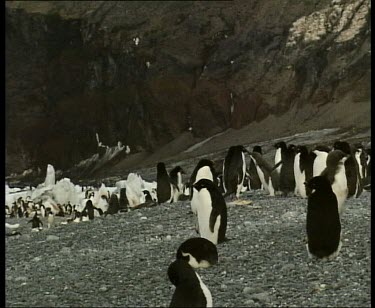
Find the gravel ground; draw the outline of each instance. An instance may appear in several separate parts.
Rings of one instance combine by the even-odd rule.
[[[178,246],[187,239],[195,236],[193,215],[189,213],[191,204],[187,201],[136,210],[111,216],[97,218],[93,221],[60,225],[61,221],[67,219],[57,217],[53,228],[33,233],[27,219],[18,218],[6,219],[10,223],[20,223],[21,236],[6,237],[6,306],[70,307],[75,306],[93,307],[168,306],[174,289],[167,276],[167,268],[174,259]],[[346,203],[347,208],[342,219],[343,245],[339,257],[332,261],[321,261],[308,259],[305,244],[305,222],[307,201],[296,197],[270,197],[259,191],[241,196],[254,202],[250,205],[228,205],[228,222],[227,237],[232,240],[218,245],[219,263],[209,268],[197,270],[212,293],[214,306],[228,307],[241,306],[263,307],[268,306],[313,306],[370,307],[370,221],[371,193],[365,192],[357,199],[349,199]]]

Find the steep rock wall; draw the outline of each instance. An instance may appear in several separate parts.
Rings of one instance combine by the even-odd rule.
[[[292,108],[303,110],[308,106],[319,106],[347,101],[348,111],[342,115],[348,118],[347,125],[356,125],[350,121],[350,105],[361,104],[370,111],[370,87],[371,39],[370,0],[337,1],[259,1],[178,2],[170,1],[142,2],[90,1],[84,2],[20,1],[6,2],[6,168],[8,173],[51,163],[57,168],[66,168],[92,155],[97,149],[95,135],[97,131],[105,144],[113,145],[120,141],[133,149],[153,151],[159,146],[168,142],[192,126],[193,135],[203,137],[211,135],[231,127],[236,129],[255,121],[260,122],[270,114],[281,115]],[[306,120],[314,115],[306,112]]]

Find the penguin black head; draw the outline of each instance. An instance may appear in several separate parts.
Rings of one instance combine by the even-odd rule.
[[[275,143],[274,146],[277,150],[279,148],[283,149],[287,149],[287,146],[285,142],[283,141],[282,141]]]
[[[333,146],[334,150],[340,150],[347,154],[351,154],[351,147],[348,142],[342,141],[336,141]]]
[[[215,184],[210,180],[206,179],[202,179],[200,180],[192,186],[199,191],[204,188],[208,189],[212,189],[210,188],[215,187]]]
[[[181,174],[185,174],[185,172],[181,166],[176,166],[176,167],[172,169],[170,173],[175,173],[176,175],[179,171]]]
[[[319,145],[315,146],[314,150],[319,150],[317,151],[325,152],[329,153],[331,150],[328,146],[322,145]]]
[[[204,238],[200,237],[191,238],[182,243],[178,249],[176,255],[176,259],[181,259],[185,260],[194,268],[206,268],[212,265],[217,264],[218,260],[218,254],[217,249],[215,244],[208,240]]]
[[[289,144],[288,146],[288,150],[292,152],[296,151],[296,146],[293,144]]]
[[[251,153],[242,145],[238,145],[237,147],[244,153],[249,153],[247,154]]]
[[[307,154],[308,152],[308,150],[306,146],[302,145],[298,145],[297,147],[296,145],[295,151],[296,149],[296,153]]]
[[[336,167],[340,161],[345,162],[347,158],[349,158],[350,155],[347,154],[340,150],[334,150],[328,154],[326,163],[327,165],[327,167]]]
[[[253,147],[253,152],[256,152],[262,154],[262,150],[261,146],[257,145]]]
[[[167,274],[168,274],[169,279],[173,285],[178,286],[185,283],[193,283],[197,281],[198,279],[193,269],[186,260],[182,260],[180,259],[173,262],[172,262],[168,268]]]

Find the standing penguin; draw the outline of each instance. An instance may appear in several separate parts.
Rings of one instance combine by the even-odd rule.
[[[87,211],[88,216],[89,220],[93,220],[95,216],[95,210],[91,199],[88,199],[86,202],[85,208]]]
[[[283,196],[287,196],[289,192],[294,192],[295,188],[294,165],[295,150],[295,146],[291,143],[287,148],[282,147],[281,150],[281,162],[279,186],[279,190],[283,193]]]
[[[345,168],[344,164],[346,160],[350,157],[343,152],[339,150],[334,150],[328,154],[327,159],[327,166],[325,170],[321,174],[321,176],[325,176],[329,181],[332,187],[332,189],[336,196],[338,205],[338,211],[341,216],[344,209],[344,203],[348,196],[348,184],[345,172]]]
[[[182,243],[177,250],[176,259],[181,259],[185,260],[194,268],[206,268],[212,265],[217,264],[218,260],[218,256],[217,247],[210,241],[206,239],[201,237],[191,238]]]
[[[328,154],[331,150],[329,147],[322,145],[317,145],[313,151],[313,152],[316,156],[313,163],[313,176],[319,176],[324,169],[325,169],[327,165],[326,163]]]
[[[275,189],[274,191],[275,184],[273,183],[277,182],[277,178],[278,178],[276,167],[272,167],[263,157],[260,153],[256,152],[251,152],[249,155],[255,166],[260,180],[265,191],[271,195],[269,196],[275,196]]]
[[[340,239],[341,235],[341,225],[338,210],[338,205],[336,196],[332,189],[331,184],[327,177],[323,176],[317,176],[309,180],[306,185],[313,192],[308,196],[308,201],[306,222],[307,240],[308,240],[307,249],[310,257],[312,255],[318,258],[335,258],[341,249],[341,243]]]
[[[160,161],[157,165],[157,194],[158,204],[159,204],[166,202],[172,203],[173,199],[173,187],[168,174],[164,163]]]
[[[54,215],[51,210],[48,214],[47,223],[48,221],[48,228],[51,228],[53,226],[54,220]]]
[[[274,146],[276,149],[274,160],[274,165],[276,166],[275,179],[273,185],[275,191],[279,191],[279,183],[281,170],[282,164],[282,152],[287,150],[287,146],[285,142],[283,141],[281,141],[274,144]]]
[[[340,150],[349,156],[345,162],[345,172],[347,181],[348,191],[348,199],[354,195],[357,197],[359,197],[363,189],[362,184],[359,173],[359,167],[354,154],[351,147],[348,142],[342,141],[336,141],[332,147],[336,150]]]
[[[38,231],[42,229],[43,224],[37,215],[37,212],[35,212],[35,214],[33,218],[29,221],[27,222],[30,223],[31,221],[32,225],[32,231]]]
[[[198,191],[197,195],[199,204],[197,208],[198,226],[200,236],[209,240],[216,245],[227,239],[225,237],[227,225],[227,209],[224,197],[219,191],[217,186],[212,181],[205,179],[200,179],[193,187]]]
[[[214,167],[214,163],[210,160],[206,159],[201,159],[196,166],[191,175],[189,183],[190,185],[190,201],[193,197],[193,185],[201,179],[205,178],[210,180],[213,181],[216,186],[218,186],[218,184],[217,175]]]
[[[184,185],[182,179],[182,175],[185,174],[184,170],[179,166],[177,166],[171,170],[169,174],[170,179],[172,184],[174,184],[178,189],[181,194],[183,193],[183,187]]]
[[[203,282],[200,277],[188,263],[187,261],[183,260],[176,260],[170,264],[167,272],[169,279],[176,288],[172,297],[169,307],[212,307],[213,303],[212,297],[211,293],[207,287]]]
[[[120,190],[119,207],[119,211],[122,212],[127,212],[128,210],[129,203],[126,194],[126,188],[121,188]]]
[[[108,211],[104,213],[105,215],[105,216],[109,214],[112,215],[118,213],[120,207],[118,197],[115,193],[112,193],[111,198],[110,196],[109,206],[107,210]]]
[[[363,183],[363,188],[368,191],[371,191],[371,148],[367,148],[369,149],[365,149],[365,151],[367,155],[366,165],[367,165],[366,169],[365,176]]]
[[[201,159],[198,163],[193,171],[191,175],[189,184],[190,186],[190,191],[191,209],[194,215],[197,215],[197,209],[199,202],[197,195],[197,191],[193,185],[202,179],[207,179],[213,182],[215,186],[218,186],[218,182],[215,169],[214,170],[214,165],[212,161],[207,159]],[[196,216],[196,224],[195,228],[199,234],[198,219]]]
[[[256,166],[252,158],[250,161],[248,170],[250,181],[250,189],[253,190],[257,190],[262,188],[262,184],[258,174]],[[253,153],[256,152],[262,155],[262,150],[260,146],[254,146],[253,149]]]
[[[296,147],[296,153],[294,161],[294,173],[296,186],[295,190],[295,194],[303,198],[307,197],[305,182],[306,182],[313,177],[313,164],[316,154],[312,152],[309,152],[306,146],[301,145]]]
[[[224,196],[228,196],[234,194],[238,199],[241,192],[243,185],[245,175],[246,171],[246,166],[245,153],[249,153],[241,144],[236,146],[231,146],[228,151],[224,160],[223,165],[223,183],[225,194]]]

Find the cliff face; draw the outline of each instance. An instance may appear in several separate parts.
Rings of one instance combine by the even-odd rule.
[[[167,1],[143,2],[90,1],[74,2],[15,1],[6,3],[6,173],[51,163],[58,169],[64,169],[91,155],[97,150],[96,131],[104,144],[113,145],[120,141],[133,149],[153,151],[157,147],[170,141],[192,126],[193,135],[203,137],[211,135],[231,127],[236,129],[255,121],[260,122],[270,115],[280,115],[291,109],[310,111],[299,114],[301,122],[313,118],[312,110],[323,105],[345,103],[342,115],[345,125],[357,125],[351,118],[351,107],[368,115],[369,126],[370,97],[371,27],[369,0],[338,1],[273,1],[252,1],[188,2]]]

